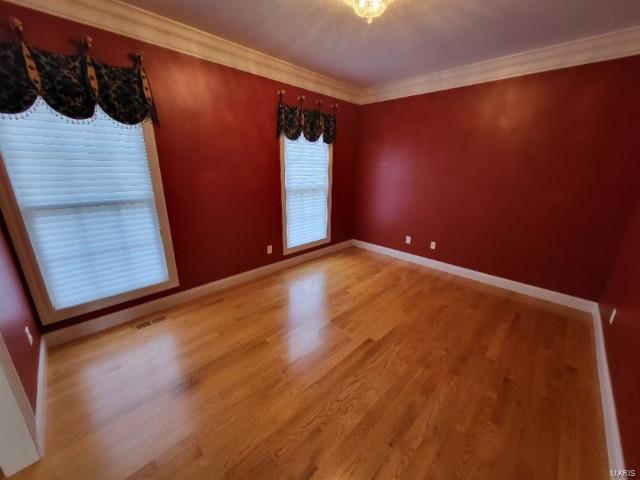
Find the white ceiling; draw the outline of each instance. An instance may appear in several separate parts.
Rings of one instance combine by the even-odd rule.
[[[125,2],[161,15],[351,84],[364,87],[405,79],[529,50],[640,25],[640,0],[395,0],[383,16],[370,25],[358,17],[340,0],[126,0]]]

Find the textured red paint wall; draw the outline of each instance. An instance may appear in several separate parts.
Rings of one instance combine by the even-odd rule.
[[[39,327],[31,305],[29,295],[16,262],[2,218],[0,216],[0,333],[5,343],[31,405],[35,413],[37,394],[37,383],[40,341]],[[33,346],[30,346],[24,331],[25,327],[29,327],[34,339]]]
[[[640,76],[640,58],[635,57],[506,80],[360,107],[341,102],[338,142],[335,147],[332,232],[334,241],[357,238],[493,274],[592,299],[599,298],[634,205],[640,171],[640,122],[637,80]],[[303,92],[312,100],[319,95],[99,30],[0,2],[0,19],[14,14],[24,21],[27,39],[33,46],[72,53],[72,41],[91,35],[94,40],[93,56],[115,64],[128,64],[126,54],[142,49],[161,118],[156,136],[181,286],[189,288],[281,259],[282,244],[278,144],[274,136],[275,90],[286,87],[290,101]],[[605,332],[628,460],[639,460],[632,436],[639,426],[633,407],[637,404],[637,369],[629,362],[633,341],[638,338],[634,282],[638,270],[624,270],[638,238],[636,226],[629,229],[604,298],[621,309],[617,328]],[[28,384],[34,385],[38,356],[14,356]],[[49,327],[57,328],[139,302],[133,302]],[[404,234],[413,235],[413,246],[403,245]],[[274,244],[274,256],[264,255],[268,243]],[[428,250],[430,240],[438,240],[438,251]],[[1,32],[2,39],[12,38],[9,31]]]
[[[126,55],[142,50],[160,117],[160,126],[156,128],[156,139],[181,288],[186,289],[281,260],[282,245],[279,146],[275,133],[276,91],[285,87],[288,101],[295,102],[298,95],[306,94],[308,104],[323,96],[186,55],[5,3],[0,3],[0,19],[14,14],[24,22],[26,39],[32,46],[59,52],[74,52],[73,42],[89,34],[93,40],[92,55],[97,59],[119,65],[131,65]],[[332,239],[334,243],[352,238],[351,225],[353,201],[351,179],[355,162],[356,106],[339,101],[338,122],[338,139],[334,149],[332,213]],[[45,330],[54,329],[132,305],[138,301],[49,326]],[[266,256],[267,244],[273,244],[274,254]],[[2,39],[13,38],[7,28]],[[324,97],[326,106],[335,100]]]
[[[640,469],[640,382],[640,371],[638,367],[637,352],[640,341],[640,197],[636,203],[635,212],[629,224],[601,300],[603,308],[608,313],[602,317],[610,372],[626,464],[629,469]],[[613,308],[617,308],[617,315],[612,325],[608,323],[609,314]]]
[[[630,212],[640,176],[640,97],[637,89],[640,76],[640,57],[633,57],[389,101],[362,107],[357,188],[356,238],[495,275],[594,300],[598,299]],[[404,234],[413,235],[413,245],[404,245]],[[438,242],[436,251],[428,250],[431,239]]]

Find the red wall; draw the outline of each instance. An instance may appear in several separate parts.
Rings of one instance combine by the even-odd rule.
[[[422,95],[362,107],[357,191],[356,238],[507,278],[593,300],[598,299],[629,215],[640,176],[640,98],[638,91],[640,56]],[[404,234],[413,235],[413,245],[404,245]],[[427,247],[430,240],[438,241],[436,252]]]
[[[638,366],[637,351],[640,340],[640,196],[629,224],[601,300],[607,314],[603,316],[603,323],[609,366],[627,468],[640,468],[640,441],[638,437],[640,433],[640,370]],[[609,313],[613,308],[617,308],[617,314],[613,324],[609,325]]]
[[[298,95],[306,94],[308,104],[323,96],[280,83],[131,39],[8,4],[0,2],[0,19],[14,14],[24,22],[26,39],[32,46],[59,52],[74,52],[72,41],[90,35],[93,40],[92,55],[97,59],[119,65],[130,65],[127,55],[142,49],[160,118],[160,126],[156,128],[156,139],[181,288],[187,289],[283,259],[282,246],[279,146],[275,133],[276,91],[285,87],[288,101],[295,102]],[[351,181],[355,160],[356,106],[338,100],[338,139],[334,148],[332,215],[332,239],[334,243],[352,238],[351,225],[353,200]],[[134,304],[138,301],[45,328],[54,329]],[[274,254],[266,256],[267,244],[273,244]],[[7,28],[2,39],[13,38]],[[336,100],[325,97],[325,106]]]
[[[622,247],[602,299],[620,311],[614,328],[605,328],[610,364],[628,463],[632,466],[640,461],[632,435],[640,430],[638,415],[638,370],[631,357],[638,335],[638,297],[634,289],[639,275],[637,246],[640,239],[638,212],[625,233],[640,180],[640,97],[637,93],[640,56],[429,94],[360,107],[340,101],[338,142],[335,146],[332,231],[334,243],[353,237],[589,299],[599,299],[620,243]],[[303,92],[311,102],[319,95],[117,35],[0,2],[0,19],[13,14],[23,20],[30,45],[56,51],[73,52],[72,41],[91,35],[95,58],[125,66],[128,53],[143,50],[161,121],[156,137],[182,290],[280,260],[282,247],[278,144],[274,132],[276,90],[285,87],[290,101]],[[0,326],[33,405],[35,400],[38,353],[25,348],[24,323],[35,325],[28,301],[3,236],[0,243],[0,295],[10,292],[0,307]],[[148,298],[47,327],[54,329],[144,301]],[[403,244],[405,234],[414,236],[411,247]],[[266,244],[274,244],[274,255],[266,256]],[[427,249],[430,240],[438,241],[437,251]],[[1,31],[0,39],[12,38],[11,32]]]
[[[25,284],[14,256],[2,218],[0,216],[0,334],[6,345],[31,405],[35,413],[37,393],[37,383],[40,341],[39,327],[36,321]],[[28,326],[34,338],[33,346],[29,346],[24,330]]]

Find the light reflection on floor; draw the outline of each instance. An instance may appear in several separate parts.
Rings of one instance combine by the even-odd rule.
[[[288,356],[290,361],[294,361],[302,356],[311,352],[323,344],[327,322],[326,301],[326,275],[324,271],[310,273],[310,274],[292,281],[288,286],[288,315],[287,319],[289,328],[288,341]]]
[[[137,439],[112,437],[104,431],[96,437],[102,441],[92,446],[99,452],[100,460],[105,466],[119,462],[134,454],[137,443],[144,443],[150,446],[158,447],[177,440],[168,437],[182,438],[193,431],[190,402],[183,396],[179,403],[171,392],[188,381],[177,354],[177,345],[173,334],[168,332],[162,335],[139,339],[135,345],[128,345],[116,354],[112,353],[105,359],[99,359],[94,363],[83,367],[83,378],[87,393],[86,402],[82,407],[91,418],[91,424],[99,428],[109,425],[113,418],[122,415],[127,415],[132,423],[139,424],[138,429],[139,434]],[[170,418],[165,417],[161,412],[171,410]],[[114,391],[120,392],[118,396],[113,396]],[[127,365],[127,370],[121,369],[122,365]],[[150,452],[148,454],[157,454],[161,452]]]

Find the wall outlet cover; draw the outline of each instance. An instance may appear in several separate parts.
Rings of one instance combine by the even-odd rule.
[[[408,234],[405,238],[405,243],[407,244],[411,244],[412,240],[412,237],[409,235]]]

